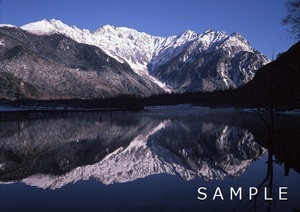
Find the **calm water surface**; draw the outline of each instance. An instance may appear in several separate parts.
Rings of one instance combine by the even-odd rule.
[[[265,124],[256,113],[248,113],[230,109],[211,109],[176,109],[152,110],[136,113],[75,113],[57,117],[20,119],[0,122],[0,211],[175,211],[292,211],[300,208],[300,157],[300,122],[299,117],[285,116],[275,116],[275,127],[271,136]],[[230,188],[236,189],[240,188],[241,199],[237,196],[230,197]],[[249,187],[256,187],[258,195],[249,200]],[[198,200],[204,196],[198,193],[199,187],[204,187],[207,198],[203,200]],[[279,200],[279,187],[284,187],[282,197],[288,200]]]

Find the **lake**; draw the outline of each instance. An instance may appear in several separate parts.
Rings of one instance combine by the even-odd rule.
[[[103,112],[69,113],[52,116],[39,115],[31,117],[23,117],[4,119],[0,122],[0,211],[163,211],[291,211],[300,209],[300,118],[295,116],[286,116],[276,115],[272,132],[257,113],[249,113],[234,109],[184,108],[153,108],[139,112]],[[270,121],[268,114],[264,114],[266,124]]]

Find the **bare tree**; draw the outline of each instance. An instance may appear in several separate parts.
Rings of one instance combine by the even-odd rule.
[[[283,19],[282,20],[282,24],[285,25],[289,26],[290,28],[288,31],[290,32],[291,36],[292,37],[298,40],[299,38],[300,40],[300,0],[288,0],[286,3],[287,13],[286,17]]]

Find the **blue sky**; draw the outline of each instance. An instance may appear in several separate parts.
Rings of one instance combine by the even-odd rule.
[[[233,32],[237,32],[244,36],[250,43],[255,48],[267,56],[271,59],[274,46],[275,57],[279,52],[284,52],[297,41],[290,37],[285,27],[281,25],[281,19],[285,16],[286,12],[284,4],[285,0],[253,0],[249,1],[241,0],[166,0],[153,0],[149,1],[135,0],[30,0],[0,0],[0,23],[21,26],[27,23],[38,21],[44,19],[57,19],[69,25],[75,25],[79,28],[85,28],[93,31],[106,24],[117,26],[123,26],[136,29],[153,35],[162,36],[167,36],[179,34],[188,29],[201,33],[208,29],[219,31],[225,31],[228,35]]]

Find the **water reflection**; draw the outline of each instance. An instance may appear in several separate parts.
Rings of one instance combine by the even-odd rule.
[[[164,173],[180,176],[186,180],[190,180],[196,177],[201,177],[207,180],[222,179],[226,176],[235,178],[244,172],[250,164],[261,156],[265,150],[259,145],[255,141],[252,133],[246,129],[226,123],[205,120],[209,114],[204,114],[190,111],[184,118],[157,114],[140,114],[132,113],[124,115],[115,113],[113,118],[105,114],[91,114],[64,118],[35,120],[18,122],[1,123],[1,137],[0,142],[1,154],[0,158],[1,170],[0,180],[5,182],[18,181],[43,188],[59,188],[71,182],[75,182],[82,179],[94,178],[106,184],[126,182],[156,174]]]
[[[260,119],[257,115],[240,112],[233,110],[198,110],[162,111],[151,111],[139,113],[97,113],[71,114],[67,116],[43,119],[1,122],[0,127],[0,184],[20,182],[43,189],[57,189],[82,180],[93,179],[107,185],[131,182],[151,176],[160,174],[177,175],[187,181],[199,178],[209,181],[216,180],[223,180],[227,177],[235,180],[244,173],[253,162],[259,159],[269,150],[268,164],[266,168],[268,183],[273,175],[272,168],[274,160],[278,164],[284,164],[283,173],[287,175],[290,169],[294,169],[299,173],[299,120],[293,121],[289,118],[281,117],[275,128],[272,144],[268,143],[268,133]],[[261,179],[263,185],[267,180]]]
[[[293,123],[296,125],[293,127],[289,124],[284,124],[280,123],[280,119],[275,122],[275,111],[272,109],[262,114],[258,109],[258,113],[261,119],[265,126],[267,138],[264,140],[264,144],[267,148],[267,151],[266,172],[265,176],[262,180],[256,187],[255,196],[250,202],[249,200],[250,193],[243,198],[243,200],[239,205],[239,208],[243,201],[246,206],[246,208],[255,211],[264,209],[264,211],[272,211],[276,209],[276,201],[273,200],[279,199],[281,201],[287,201],[288,199],[287,193],[288,187],[286,186],[282,187],[278,186],[274,180],[274,164],[284,164],[284,175],[288,177],[290,170],[292,167],[299,172],[299,157],[297,160],[295,156],[300,154],[299,143],[300,138],[299,134],[300,130],[299,125],[299,121]],[[293,185],[298,187],[300,182],[300,178],[298,176],[298,184]],[[295,211],[299,209],[294,208]],[[291,167],[291,162],[293,164]]]

